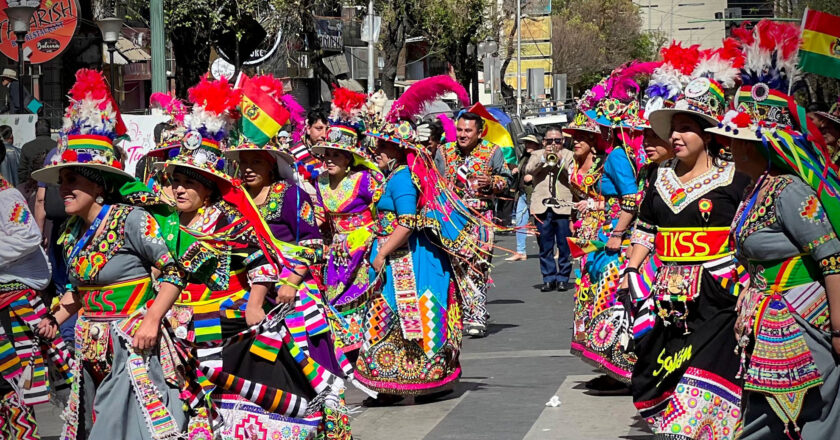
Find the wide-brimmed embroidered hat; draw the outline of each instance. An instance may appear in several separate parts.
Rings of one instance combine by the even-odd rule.
[[[229,160],[240,161],[240,152],[251,151],[259,151],[267,153],[275,159],[278,176],[287,177],[293,175],[294,156],[276,140],[283,126],[291,119],[301,128],[304,117],[304,110],[291,95],[285,95],[282,81],[270,75],[260,75],[250,79],[243,74],[237,82],[237,87],[241,92],[241,101],[239,105],[239,111],[242,117],[237,120],[236,129],[231,132],[230,143],[224,154]]]
[[[365,129],[363,115],[367,98],[365,94],[352,91],[345,88],[338,88],[333,91],[333,100],[331,104],[329,127],[324,139],[311,147],[311,153],[320,156],[324,154],[326,149],[330,149],[348,152],[353,155],[355,164],[372,163],[366,149],[363,145],[362,139]]]
[[[469,95],[462,85],[448,75],[439,75],[418,81],[410,86],[392,105],[388,113],[384,116],[376,112],[368,111],[365,136],[390,142],[404,148],[417,149],[422,147],[417,144],[419,139],[416,127],[413,121],[420,116],[423,110],[429,105],[448,94],[455,94],[460,104],[467,108],[470,104]],[[375,108],[374,104],[368,107]]]
[[[109,88],[100,72],[88,69],[82,69],[76,72],[76,82],[68,93],[71,103],[67,108],[63,120],[63,126],[60,133],[58,150],[48,165],[32,173],[32,177],[38,181],[54,184],[58,183],[60,171],[65,168],[72,167],[84,168],[99,172],[104,180],[120,184],[133,180],[134,176],[125,171],[123,162],[120,160],[114,145],[127,132],[116,104],[110,94]]]
[[[598,124],[584,112],[578,112],[573,121],[568,125],[562,129],[563,132],[572,135],[576,132],[587,132],[601,135],[601,130]]]
[[[710,126],[716,126],[718,122],[718,117],[724,113],[727,103],[723,88],[720,83],[713,79],[702,77],[694,79],[687,84],[682,93],[672,107],[658,109],[647,115],[651,127],[658,136],[663,139],[668,139],[671,134],[671,126],[673,117],[679,113],[693,115],[704,121]]]
[[[840,96],[838,96],[838,101],[834,103],[828,112],[820,111],[814,112],[819,116],[837,125],[840,125]]]
[[[240,103],[240,91],[233,88],[226,79],[210,81],[206,74],[197,85],[189,89],[189,98],[193,106],[178,154],[164,163],[157,163],[156,166],[164,168],[169,175],[177,167],[183,167],[195,170],[222,184],[230,184],[232,177],[225,172],[226,162],[223,153],[223,142],[229,131],[235,115],[234,109]]]
[[[761,130],[781,128],[800,130],[791,115],[791,107],[796,105],[792,97],[788,95],[791,83],[797,75],[795,66],[800,39],[800,28],[793,23],[779,23],[764,19],[760,21],[753,29],[737,28],[733,31],[746,56],[740,74],[743,85],[736,92],[731,109],[719,118],[719,123],[705,131],[728,137],[752,141],[761,141]]]

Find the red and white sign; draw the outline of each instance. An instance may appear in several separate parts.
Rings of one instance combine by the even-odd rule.
[[[44,63],[58,56],[69,44],[77,29],[79,9],[77,0],[41,0],[39,8],[34,12],[31,22],[30,30],[26,37],[24,45],[24,53],[30,63],[35,64]],[[18,61],[18,51],[15,34],[10,29],[9,20],[4,11],[0,8],[0,52],[14,61]],[[6,7],[7,1],[0,1],[0,6]]]

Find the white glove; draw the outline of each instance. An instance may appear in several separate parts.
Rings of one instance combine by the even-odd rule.
[[[417,126],[416,133],[417,131],[418,142],[426,142],[430,139],[431,135],[431,131],[429,123],[425,123]]]

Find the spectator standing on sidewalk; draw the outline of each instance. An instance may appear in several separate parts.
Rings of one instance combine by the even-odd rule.
[[[533,152],[539,149],[540,145],[539,141],[535,135],[529,134],[520,139],[524,148],[519,159],[518,165],[512,169],[513,178],[514,182],[512,186],[515,192],[515,199],[516,201],[514,219],[514,226],[518,228],[516,232],[516,252],[511,256],[505,259],[507,261],[523,261],[527,260],[526,246],[526,241],[528,233],[525,229],[530,219],[531,213],[529,207],[533,190],[532,177],[524,173],[527,164]]]
[[[540,254],[540,267],[543,279],[542,292],[569,290],[573,285],[569,282],[572,266],[567,239],[570,235],[570,221],[572,197],[569,187],[568,169],[573,159],[572,152],[563,148],[563,136],[560,127],[551,126],[546,130],[543,140],[543,148],[532,153],[525,169],[526,178],[531,177],[533,186],[530,205],[531,214],[535,215],[535,224],[539,235],[538,239]],[[555,249],[558,251],[556,260]]]

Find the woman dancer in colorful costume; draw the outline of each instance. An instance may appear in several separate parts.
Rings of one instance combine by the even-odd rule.
[[[285,261],[276,287],[278,302],[293,304],[296,311],[285,319],[295,340],[314,360],[334,374],[342,376],[352,372],[352,367],[334,347],[325,308],[317,282],[313,277],[311,265],[320,265],[323,254],[323,240],[315,218],[314,207],[308,194],[294,182],[293,169],[294,159],[286,146],[276,144],[275,137],[283,122],[291,117],[297,128],[294,135],[299,138],[305,121],[303,111],[291,95],[284,95],[282,82],[269,75],[241,79],[243,117],[238,122],[238,130],[232,133],[231,145],[225,152],[225,156],[236,162],[243,185],[250,195],[276,243],[282,250]],[[266,122],[266,117],[270,117],[272,122]]]
[[[236,439],[262,432],[281,438],[291,431],[301,438],[310,438],[329,425],[331,434],[342,438],[349,437],[349,428],[343,415],[336,412],[341,405],[339,393],[343,387],[342,380],[333,376],[310,358],[296,345],[282,319],[287,308],[267,317],[264,307],[266,296],[273,296],[281,265],[285,267],[282,253],[275,247],[256,210],[244,190],[223,171],[225,162],[219,143],[226,137],[233,108],[242,104],[239,92],[232,89],[226,80],[211,81],[204,78],[190,92],[193,109],[179,155],[165,163],[180,214],[182,230],[190,234],[192,242],[179,245],[179,260],[189,273],[189,282],[172,312],[170,320],[178,337],[187,345],[195,348],[201,371],[217,387],[211,396],[223,423],[218,430],[222,439]],[[192,429],[211,430],[209,424]]]
[[[634,292],[633,297],[641,302],[651,299],[655,323],[644,335],[636,339],[634,348],[637,358],[631,385],[635,405],[656,435],[669,438],[707,438],[730,439],[735,437],[740,413],[741,388],[736,379],[738,361],[734,351],[734,341],[726,329],[734,325],[734,307],[738,290],[739,272],[728,243],[729,226],[749,180],[721,156],[725,150],[702,130],[715,122],[725,103],[722,85],[715,80],[702,77],[689,82],[673,107],[654,110],[649,114],[650,124],[660,138],[669,139],[677,158],[662,163],[649,178],[648,191],[643,199],[632,241],[633,247],[625,272],[630,277],[638,277],[640,264],[651,254],[662,261],[650,292]],[[636,279],[630,286],[645,285]]]
[[[578,247],[590,249],[582,269],[588,274],[589,292],[592,298],[591,309],[584,333],[587,341],[573,345],[573,349],[585,360],[598,366],[606,374],[587,383],[587,388],[599,393],[626,393],[633,366],[634,356],[629,352],[630,328],[623,305],[619,302],[616,295],[620,273],[625,261],[623,243],[637,210],[636,152],[631,146],[624,132],[634,130],[623,121],[626,116],[636,111],[636,104],[625,91],[619,100],[618,86],[613,84],[620,73],[624,74],[623,69],[636,68],[635,64],[619,69],[592,90],[581,102],[581,108],[586,111],[586,115],[604,128],[612,140],[617,143],[606,155],[599,183],[599,192],[603,201],[600,206],[602,222],[587,243],[577,242]],[[582,334],[576,331],[576,338]],[[605,141],[599,147],[604,148]]]
[[[358,356],[356,378],[363,384],[380,393],[378,398],[365,401],[368,406],[391,404],[403,400],[404,396],[417,396],[415,402],[434,398],[451,391],[453,382],[461,376],[459,360],[462,328],[458,285],[448,251],[443,245],[439,223],[424,220],[435,218],[434,210],[443,215],[438,189],[446,185],[434,168],[432,158],[417,143],[417,135],[412,123],[407,120],[442,93],[433,87],[438,81],[434,77],[420,81],[407,90],[384,118],[377,117],[369,124],[365,136],[376,140],[376,160],[386,175],[381,197],[377,203],[378,224],[370,258],[373,276],[380,281],[368,306],[367,320],[364,326],[365,341]],[[458,224],[463,218],[460,212],[449,210],[451,226]]]
[[[337,345],[355,361],[354,353],[360,348],[363,341],[362,325],[364,321],[365,308],[369,297],[370,284],[368,255],[375,236],[375,204],[380,194],[382,177],[375,164],[370,161],[361,142],[361,114],[367,98],[362,94],[339,88],[335,90],[330,125],[325,139],[311,148],[313,153],[323,158],[326,170],[319,175],[316,186],[318,202],[323,208],[331,240],[326,252],[326,264],[324,268],[323,279],[330,305],[338,311],[331,318]]]
[[[49,283],[51,274],[49,264],[41,247],[42,235],[22,194],[0,175],[0,229],[4,234],[4,244],[0,250],[0,438],[15,440],[34,440],[39,438],[32,405],[49,402],[49,393],[52,385],[47,374],[48,361],[53,361],[65,380],[69,379],[66,350],[63,341],[56,337],[54,342],[39,341],[37,323],[47,315],[47,310],[35,289],[45,289]],[[0,149],[0,164],[5,158],[5,149]]]
[[[596,238],[600,226],[603,222],[603,199],[598,191],[602,170],[602,157],[597,154],[597,148],[601,134],[600,127],[581,111],[563,132],[571,136],[573,141],[574,160],[570,165],[569,175],[570,187],[575,205],[573,212],[572,229],[574,239],[569,243],[584,243]],[[587,329],[592,317],[594,299],[592,282],[589,273],[580,269],[586,267],[588,253],[578,246],[572,246],[572,256],[577,259],[575,298],[573,333],[571,348],[574,352],[581,353],[585,352],[588,336]]]
[[[836,360],[840,351],[840,260],[840,195],[840,179],[816,127],[807,120],[804,110],[787,93],[794,78],[799,32],[798,25],[761,20],[753,30],[737,29],[733,32],[743,44],[747,59],[741,74],[743,84],[736,93],[733,107],[710,132],[729,139],[736,168],[749,175],[754,183],[732,224],[733,239],[739,260],[749,263],[750,287],[741,294],[736,332],[743,355],[741,373],[744,379],[742,440],[787,438],[832,439],[840,429],[840,371]]]
[[[70,216],[59,242],[64,246],[72,288],[64,295],[54,318],[44,318],[39,324],[42,335],[53,336],[59,325],[82,308],[82,314],[76,323],[76,361],[72,369],[73,379],[70,398],[63,415],[65,422],[62,438],[112,439],[117,438],[146,439],[179,438],[187,428],[187,417],[181,400],[179,386],[189,382],[182,375],[169,333],[161,329],[161,320],[183,287],[182,273],[161,237],[159,226],[150,214],[139,208],[119,203],[118,187],[135,179],[125,172],[112,142],[126,130],[100,72],[83,69],[76,73],[77,82],[70,91],[71,104],[67,110],[58,153],[50,165],[33,173],[34,178],[47,183],[60,183],[66,211]]]

